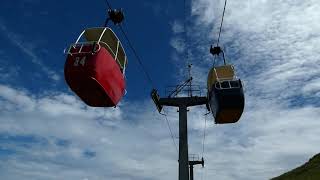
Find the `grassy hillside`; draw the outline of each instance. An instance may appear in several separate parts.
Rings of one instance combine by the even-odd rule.
[[[270,180],[320,180],[320,153],[312,158],[305,164],[280,176],[272,179]]]

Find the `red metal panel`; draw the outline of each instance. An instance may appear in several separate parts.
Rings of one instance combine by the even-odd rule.
[[[124,94],[125,92],[125,80],[120,70],[119,66],[107,50],[101,47],[100,51],[94,54],[91,53],[92,49],[92,45],[87,45],[82,47],[81,51],[86,53],[74,53],[79,51],[81,47],[72,48],[70,52],[75,54],[71,55],[68,55],[67,60],[65,64],[65,77],[66,81],[69,86],[87,105],[95,107],[109,107],[116,106]]]

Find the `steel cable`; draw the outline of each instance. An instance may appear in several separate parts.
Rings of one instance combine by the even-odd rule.
[[[134,55],[136,58],[141,69],[144,73],[146,77],[150,84],[151,84],[152,88],[156,88],[155,87],[150,75],[149,74],[146,69],[142,62],[142,60],[135,49],[127,34],[122,27],[120,23],[119,25],[120,31],[121,31],[125,38],[128,43],[129,46],[134,54]],[[112,9],[111,3],[107,0],[106,1],[107,5],[109,9]]]
[[[151,84],[152,88],[156,88],[155,87],[150,75],[149,74],[146,69],[142,62],[142,60],[135,49],[129,38],[127,34],[124,30],[120,24],[119,26],[120,30],[123,34],[127,42],[135,56],[139,64],[141,69],[144,73],[146,77],[150,84]]]
[[[108,4],[109,9],[112,9],[112,7],[108,0],[106,0],[107,6]]]
[[[206,133],[207,119],[207,114],[204,115],[205,117],[204,131],[203,134],[203,139],[202,143],[203,141],[202,146],[202,157],[204,157],[205,147],[205,143]]]
[[[222,30],[223,23],[224,19],[225,12],[227,1],[228,0],[225,0],[224,9],[223,8],[223,13],[220,26],[218,38],[217,42],[217,46],[219,46],[220,38]]]
[[[160,114],[163,115],[165,117],[169,131],[170,131],[171,137],[174,145],[177,153],[179,153],[177,145],[175,141],[174,135],[171,128],[170,123],[167,117],[167,115],[164,109],[163,110],[164,114]]]

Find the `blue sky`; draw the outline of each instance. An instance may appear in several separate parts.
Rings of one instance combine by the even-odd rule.
[[[151,180],[177,178],[178,169],[177,154],[163,116],[159,115],[149,97],[151,88],[140,69],[130,49],[126,46],[129,62],[127,70],[127,94],[116,109],[92,108],[85,106],[68,88],[64,81],[63,70],[65,59],[64,48],[74,41],[84,28],[98,26],[104,23],[106,7],[105,1],[60,1],[20,0],[14,2],[8,1],[2,2],[0,9],[0,39],[2,43],[0,50],[0,173],[2,178],[7,180],[20,179],[76,179],[87,180],[110,179]],[[206,116],[208,123],[204,157],[206,161],[206,168],[195,167],[195,178],[200,179],[247,180],[266,179],[276,176],[301,164],[320,151],[319,146],[320,87],[319,57],[320,27],[320,4],[317,0],[303,1],[277,1],[253,0],[235,1],[229,0],[227,8],[221,43],[225,50],[228,62],[234,64],[238,75],[245,84],[246,105],[244,113],[239,123],[231,125],[213,125],[212,115]],[[212,65],[212,58],[208,51],[210,44],[215,42],[224,1],[218,0],[192,0],[189,4],[187,29],[183,28],[183,1],[166,1],[160,0],[110,1],[114,7],[121,7],[125,10],[126,18],[124,26],[129,36],[161,94],[167,85],[174,85],[185,79],[186,65],[188,61],[193,64],[192,72],[196,84],[205,87],[207,74]],[[206,112],[204,107],[190,108],[189,117],[189,143],[190,153],[201,155],[203,130]],[[166,108],[175,137],[178,133],[178,125],[176,109]],[[188,46],[183,39],[185,31],[188,36]],[[186,48],[190,58],[186,61]],[[125,45],[125,40],[119,35]]]

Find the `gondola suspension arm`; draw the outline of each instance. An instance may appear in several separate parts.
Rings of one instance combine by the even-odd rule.
[[[214,57],[215,55],[215,58],[220,55],[221,52],[223,57],[224,63],[225,66],[226,64],[226,62],[224,53],[220,46],[219,47],[220,40],[222,29],[223,24],[224,20],[225,13],[227,2],[227,0],[225,0],[223,12],[220,25],[218,37],[216,46],[214,48],[211,44],[210,51],[210,52]]]

